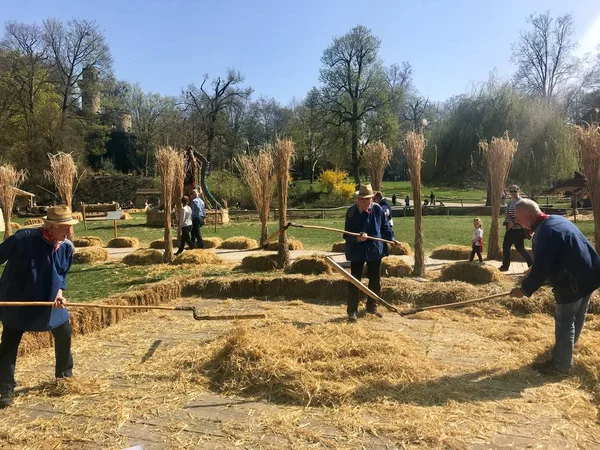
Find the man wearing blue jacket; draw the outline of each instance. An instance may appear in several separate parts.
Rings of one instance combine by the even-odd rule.
[[[591,295],[600,285],[600,258],[587,239],[573,223],[560,216],[549,216],[541,212],[537,203],[527,199],[522,199],[515,206],[515,216],[522,226],[534,233],[533,240],[534,261],[529,273],[520,287],[512,290],[511,296],[518,298],[525,296],[529,297],[548,280],[553,289],[556,303],[555,320],[555,342],[551,360],[533,365],[534,370],[546,375],[568,375],[573,365],[573,350],[582,330],[589,305]]]
[[[60,378],[72,376],[73,360],[71,352],[71,340],[72,330],[62,291],[66,288],[66,277],[72,263],[73,246],[66,238],[72,234],[72,225],[78,222],[73,219],[71,209],[63,204],[49,209],[42,228],[19,230],[0,245],[0,264],[7,263],[0,279],[0,301],[16,301],[20,302],[39,301],[48,301],[48,307],[0,307],[0,320],[2,324],[2,336],[0,344],[0,409],[9,406],[13,401],[15,385],[15,368],[18,349],[23,333],[27,331],[52,331],[55,343],[55,377]]]
[[[394,233],[380,205],[372,202],[374,195],[371,185],[368,185],[361,185],[356,197],[356,203],[347,210],[345,221],[345,231],[360,233],[360,237],[344,234],[346,242],[346,248],[345,252],[346,258],[351,264],[351,274],[358,280],[362,279],[362,274],[365,263],[367,264],[367,273],[369,281],[368,288],[379,295],[381,289],[380,280],[380,273],[381,261],[384,256],[384,245],[381,241],[368,240],[367,236],[376,237],[394,241]],[[348,284],[347,312],[349,321],[355,322],[358,318],[359,291],[354,285]],[[377,310],[375,301],[369,297],[366,306],[367,312],[382,317]]]

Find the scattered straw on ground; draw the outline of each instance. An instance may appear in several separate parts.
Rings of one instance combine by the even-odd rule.
[[[122,260],[124,264],[132,266],[141,265],[148,265],[159,264],[163,263],[163,253],[158,250],[152,249],[141,249],[125,256]]]
[[[265,272],[275,270],[278,266],[278,262],[277,255],[270,254],[264,255],[253,255],[247,256],[243,258],[240,266],[242,270],[249,272]]]
[[[252,249],[258,247],[258,242],[254,239],[249,238],[244,236],[237,237],[232,237],[225,240],[221,243],[221,248],[226,249]]]
[[[299,257],[292,262],[290,266],[285,269],[286,273],[290,273],[310,275],[314,275],[327,274],[331,273],[331,268],[327,263],[324,256],[319,254],[314,254],[312,255]]]
[[[220,248],[223,241],[222,238],[218,237],[203,237],[204,248],[208,249],[211,248]]]
[[[78,248],[83,247],[104,247],[105,245],[101,238],[94,236],[83,236],[74,238],[72,242],[73,242],[74,246]]]
[[[389,254],[392,255],[400,256],[405,255],[412,255],[412,250],[409,244],[405,242],[400,242],[400,244],[392,245],[388,245]]]
[[[139,247],[139,239],[132,237],[119,237],[110,240],[107,244],[107,248],[135,248]]]
[[[185,250],[173,260],[171,264],[178,265],[190,264],[197,265],[220,264],[224,263],[223,259],[221,258],[215,253],[211,251],[207,251],[202,249],[194,249],[192,250]]]
[[[393,277],[407,277],[412,275],[412,267],[407,263],[399,256],[390,256],[382,259],[381,270],[382,276]]]
[[[430,257],[436,259],[455,260],[467,260],[469,259],[472,248],[467,246],[459,245],[444,245],[438,247],[434,249]]]
[[[109,257],[107,250],[103,248],[99,247],[87,247],[85,248],[77,249],[73,256],[73,263],[88,263],[103,262],[108,261]]]
[[[445,281],[453,280],[474,283],[491,283],[501,281],[505,278],[496,267],[489,265],[476,262],[463,261],[448,265],[443,267],[441,271],[440,280]]]
[[[345,252],[346,242],[347,241],[340,241],[333,244],[332,247],[331,251],[334,252],[341,252],[341,253]]]

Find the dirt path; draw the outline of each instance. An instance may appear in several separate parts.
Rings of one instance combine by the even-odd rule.
[[[509,316],[497,318],[475,318],[460,312],[429,313],[409,319],[386,313],[383,320],[361,319],[357,325],[391,334],[400,333],[412,339],[427,356],[444,367],[444,376],[429,382],[414,381],[409,393],[397,394],[406,403],[401,407],[426,423],[439,416],[442,437],[434,429],[422,430],[417,423],[403,423],[402,418],[359,407],[332,409],[289,406],[244,398],[226,397],[202,385],[184,384],[176,376],[178,360],[168,360],[169,351],[184,343],[189,352],[202,352],[205,345],[232,330],[235,325],[229,322],[197,322],[187,313],[167,313],[154,311],[138,315],[100,332],[77,338],[74,344],[77,378],[67,390],[52,381],[53,352],[47,351],[19,359],[17,374],[20,383],[14,406],[0,412],[0,443],[2,448],[122,448],[142,444],[147,449],[180,448],[372,448],[379,449],[423,447],[481,449],[503,448],[590,449],[600,446],[600,426],[595,422],[596,408],[589,393],[580,387],[576,379],[557,381],[538,376],[528,368],[529,360],[550,342],[552,322],[542,315],[526,319]],[[226,300],[187,298],[182,303],[200,305],[208,314],[223,311],[266,311],[269,316],[301,326],[339,321],[344,313],[343,305],[319,305],[300,302],[267,302],[255,300]],[[600,334],[599,324],[593,321],[586,333],[597,338]],[[156,373],[153,364],[174,369]],[[520,331],[527,329],[527,339],[520,338]],[[381,407],[388,408],[394,393]],[[421,437],[415,441],[409,438],[413,432]],[[387,420],[397,422],[386,428]]]

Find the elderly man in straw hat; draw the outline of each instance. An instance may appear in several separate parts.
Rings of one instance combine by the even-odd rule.
[[[379,294],[381,289],[380,280],[380,273],[381,261],[384,255],[385,248],[383,242],[370,240],[366,236],[376,237],[394,241],[394,234],[381,206],[373,201],[374,193],[370,184],[366,185],[361,185],[356,193],[356,203],[347,210],[345,221],[345,231],[360,233],[360,237],[344,234],[346,242],[346,248],[345,252],[346,258],[351,264],[351,274],[360,281],[365,263],[367,264],[367,271],[369,282],[368,287],[374,292]],[[348,284],[347,312],[349,321],[354,322],[358,319],[359,292],[355,286]],[[372,298],[367,298],[366,311],[381,318],[381,314],[377,311],[376,303]]]
[[[72,263],[73,246],[67,239],[73,232],[72,226],[78,222],[73,218],[71,209],[63,204],[49,208],[42,227],[38,229],[27,229],[19,230],[0,245],[0,264],[7,263],[0,279],[0,301],[8,302],[47,301],[49,307],[0,307],[0,320],[3,326],[0,347],[0,409],[12,404],[16,384],[14,376],[18,348],[24,331],[51,331],[54,337],[56,362],[55,369],[55,377],[61,378],[72,376],[73,360],[71,352],[71,340],[72,330],[62,291],[66,288],[66,277]]]

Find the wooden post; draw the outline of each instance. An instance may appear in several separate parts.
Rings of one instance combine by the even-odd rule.
[[[214,221],[215,219],[214,228],[215,233],[217,232],[217,228],[218,212],[216,204],[215,207],[215,216]]]
[[[112,221],[114,222],[114,237],[116,238],[118,237],[117,226],[117,220]]]
[[[84,228],[87,233],[86,213],[85,203],[82,202],[81,204],[82,208],[82,213],[84,224]]]

